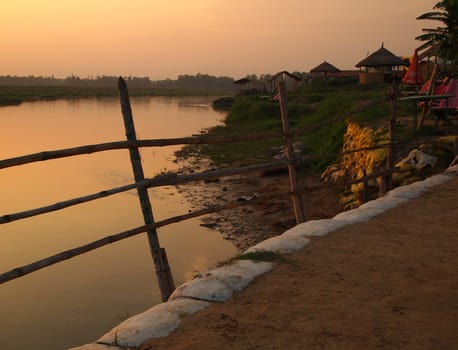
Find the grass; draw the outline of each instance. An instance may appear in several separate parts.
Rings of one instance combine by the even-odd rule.
[[[225,266],[230,265],[237,261],[242,260],[262,261],[265,262],[288,262],[284,255],[276,252],[266,251],[254,251],[254,252],[239,254],[225,261],[218,264],[218,266]]]
[[[302,86],[297,90],[288,94],[288,113],[292,128],[303,128],[329,121],[328,125],[313,132],[308,132],[296,139],[305,146],[305,153],[318,160],[311,165],[315,170],[320,170],[334,160],[332,156],[340,151],[346,126],[346,120],[330,122],[338,117],[342,116],[357,108],[362,103],[386,97],[390,89],[389,85],[380,83],[376,84],[359,85],[355,79],[330,79],[326,80],[314,81],[312,85]],[[208,134],[212,136],[219,136],[242,135],[270,131],[282,131],[279,103],[274,101],[254,95],[243,95],[236,98],[223,126],[219,126],[209,130]],[[191,153],[200,154],[207,158],[211,159],[216,166],[222,166],[228,164],[241,166],[261,162],[266,162],[271,160],[270,148],[283,145],[283,139],[275,140],[260,140],[256,142],[245,142],[215,145],[207,145],[185,149]],[[374,123],[378,122],[387,124],[390,109],[389,100],[380,105],[369,107],[364,112],[351,114],[350,119],[363,123]],[[401,106],[404,112],[408,112],[408,106]]]

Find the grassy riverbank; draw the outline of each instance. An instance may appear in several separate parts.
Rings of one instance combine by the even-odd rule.
[[[16,86],[12,87],[4,86],[0,86],[0,106],[19,104],[26,101],[49,100],[53,100],[63,98],[79,98],[94,97],[98,98],[107,97],[118,97],[118,92],[116,88],[92,87],[56,87]],[[129,91],[130,96],[201,96],[205,95],[214,96],[225,94],[223,92],[215,91],[200,91],[174,90],[154,88],[130,88]]]
[[[304,86],[293,92],[288,93],[288,108],[291,125],[295,128],[306,128],[317,124],[329,122],[328,124],[314,131],[306,132],[297,138],[304,146],[304,153],[318,159],[314,166],[318,168],[322,168],[334,160],[334,155],[341,150],[344,134],[348,121],[356,121],[361,124],[369,124],[387,127],[390,110],[390,103],[388,96],[391,86],[384,83],[361,85],[353,79],[329,79],[314,82],[310,85]],[[279,104],[266,96],[256,95],[243,95],[236,98],[226,119],[225,125],[216,127],[208,131],[209,135],[218,136],[241,135],[269,131],[282,131]],[[204,145],[197,152],[211,159],[215,164],[236,164],[241,165],[256,162],[268,161],[271,157],[269,149],[283,145],[283,139],[218,145]],[[398,105],[398,116],[410,114],[410,106],[406,104]],[[402,126],[396,130],[400,137],[408,135]],[[379,104],[371,105],[372,101],[382,100]]]

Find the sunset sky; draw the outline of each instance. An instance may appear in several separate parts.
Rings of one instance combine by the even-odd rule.
[[[436,23],[416,20],[417,16],[432,9],[437,0],[283,0],[279,1],[263,0],[24,0],[3,0],[0,13],[0,38],[1,44],[0,75],[27,75],[65,77],[73,74],[83,77],[102,75],[147,76],[153,79],[175,78],[180,74],[208,73],[212,75],[239,78],[249,74],[275,73],[282,70],[307,72],[325,60],[342,69],[354,69],[355,64],[384,44],[387,49],[400,56],[409,56],[420,43],[413,39],[426,27],[436,27]]]

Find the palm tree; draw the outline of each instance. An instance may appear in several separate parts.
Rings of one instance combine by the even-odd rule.
[[[416,40],[425,41],[417,50],[421,51],[426,49],[430,49],[435,52],[437,56],[445,59],[454,60],[456,65],[458,59],[458,0],[445,0],[439,2],[433,7],[434,11],[423,14],[416,18],[420,20],[432,20],[441,22],[444,25],[433,29],[422,29],[423,33],[415,38]]]

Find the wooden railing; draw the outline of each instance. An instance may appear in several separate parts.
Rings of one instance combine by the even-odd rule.
[[[121,107],[126,130],[127,141],[118,141],[36,153],[8,159],[0,160],[0,169],[3,169],[35,162],[118,149],[129,149],[135,179],[134,183],[71,199],[38,208],[0,216],[0,224],[5,224],[10,222],[48,213],[134,189],[138,191],[144,219],[144,225],[105,237],[81,246],[76,247],[0,274],[0,284],[20,277],[41,269],[121,240],[146,232],[156,270],[162,301],[166,301],[175,288],[164,248],[161,248],[157,236],[156,229],[170,224],[213,213],[246,205],[252,205],[269,199],[290,195],[292,199],[296,222],[300,223],[306,220],[302,197],[307,190],[298,186],[295,169],[304,161],[293,157],[292,140],[294,136],[315,130],[340,120],[344,120],[353,113],[363,110],[361,107],[349,113],[309,127],[291,130],[289,124],[285,85],[280,81],[278,88],[280,95],[280,110],[282,119],[283,131],[263,133],[242,136],[220,137],[210,137],[200,136],[169,139],[137,140],[127,88],[123,79],[119,78],[118,84]],[[269,195],[262,195],[250,201],[240,201],[206,208],[155,222],[147,191],[147,188],[180,184],[229,176],[277,169],[281,166],[289,169],[290,193],[273,193]],[[267,139],[284,138],[287,154],[287,160],[234,168],[221,169],[186,175],[168,174],[160,175],[153,178],[144,178],[143,171],[138,151],[140,147],[160,147],[174,145],[223,143]],[[382,196],[389,187],[391,174],[396,170],[390,160],[383,170],[346,183],[346,185],[362,182],[366,184],[368,180],[381,176],[386,182],[381,192]],[[343,152],[338,155],[384,148],[392,149],[394,142],[394,133],[390,132],[390,142],[381,145]],[[390,128],[394,126],[395,111],[393,106]],[[387,99],[373,101],[365,107],[380,103]]]

